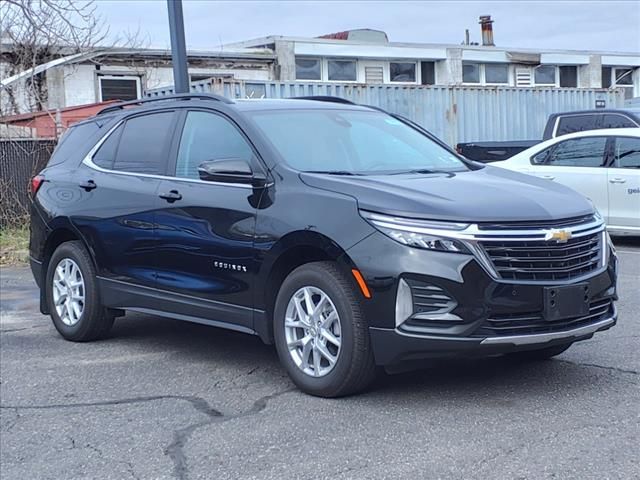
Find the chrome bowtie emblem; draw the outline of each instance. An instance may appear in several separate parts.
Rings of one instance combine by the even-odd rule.
[[[545,241],[555,241],[558,243],[565,243],[572,238],[572,232],[565,230],[558,230],[552,229],[554,230],[548,230],[545,235]]]

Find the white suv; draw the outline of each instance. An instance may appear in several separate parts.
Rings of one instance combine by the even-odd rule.
[[[491,165],[533,175],[563,184],[570,187],[592,200],[605,219],[611,234],[640,235],[640,128],[623,128],[586,131],[561,136],[538,144],[504,161],[492,163]]]

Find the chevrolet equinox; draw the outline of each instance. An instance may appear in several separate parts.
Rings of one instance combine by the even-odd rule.
[[[546,359],[616,323],[616,255],[600,215],[589,200],[561,185],[463,159],[427,131],[407,118],[333,98],[232,101],[219,96],[184,94],[114,105],[68,129],[45,169],[32,179],[30,264],[40,291],[40,311],[50,315],[58,332],[70,341],[90,341],[106,336],[116,318],[128,310],[226,328],[259,336],[265,343],[274,343],[283,366],[299,389],[314,395],[336,397],[363,390],[372,380],[378,367],[392,368],[405,362],[430,358],[508,355],[531,359]]]

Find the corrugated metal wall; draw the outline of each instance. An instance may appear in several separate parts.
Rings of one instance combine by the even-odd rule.
[[[515,140],[533,140],[541,138],[547,118],[551,113],[596,108],[596,104],[610,108],[618,108],[624,105],[624,92],[596,89],[520,88],[498,87],[431,87],[383,85],[364,85],[306,82],[247,82],[212,80],[192,83],[192,91],[217,93],[232,98],[284,98],[315,95],[327,95],[345,98],[361,104],[374,105],[405,116],[419,123],[451,145],[461,142]],[[165,95],[172,92],[171,88],[148,91],[147,96]]]

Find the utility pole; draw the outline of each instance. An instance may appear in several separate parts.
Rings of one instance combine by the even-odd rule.
[[[189,93],[190,89],[189,82],[184,27],[182,4],[182,0],[167,0],[172,56],[174,80],[174,93]]]

